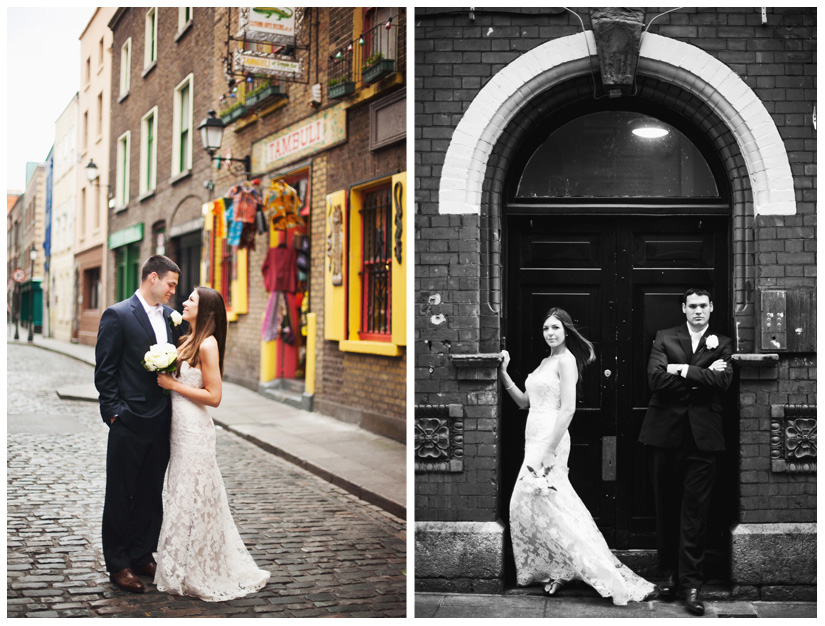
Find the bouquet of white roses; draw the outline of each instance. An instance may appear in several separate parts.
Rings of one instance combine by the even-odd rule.
[[[177,369],[177,358],[178,356],[176,347],[172,343],[153,344],[145,355],[142,364],[147,371],[154,372],[164,372],[168,373],[173,372]],[[168,395],[168,391],[164,389],[164,393]]]

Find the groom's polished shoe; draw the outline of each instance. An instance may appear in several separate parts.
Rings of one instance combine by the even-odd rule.
[[[691,612],[697,615],[703,615],[705,610],[704,605],[699,598],[699,590],[695,588],[685,589],[685,607]]]
[[[144,593],[146,589],[142,582],[137,577],[131,568],[126,568],[110,574],[110,578],[111,582],[121,589],[128,592],[135,593]]]
[[[134,573],[140,575],[144,575],[150,577],[153,581],[155,576],[157,567],[156,563],[153,561],[140,567],[133,568]]]
[[[668,574],[657,586],[657,590],[659,593],[659,598],[663,600],[673,600],[676,595],[676,582],[673,574]]]

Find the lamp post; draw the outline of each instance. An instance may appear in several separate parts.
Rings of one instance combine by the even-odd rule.
[[[248,180],[251,176],[251,160],[249,154],[241,159],[237,159],[225,157],[213,156],[220,148],[223,132],[225,126],[222,120],[218,118],[214,110],[208,111],[208,117],[203,120],[197,128],[200,133],[202,143],[205,150],[209,155],[211,160],[216,160],[219,168],[221,162],[226,161],[232,163],[230,167],[230,171],[240,174],[244,174]]]
[[[31,262],[30,267],[30,274],[29,278],[30,288],[30,299],[29,322],[29,328],[28,343],[33,343],[34,329],[34,318],[33,314],[34,302],[34,285],[33,281],[34,269],[34,265],[37,255],[36,244],[33,242],[29,253]]]

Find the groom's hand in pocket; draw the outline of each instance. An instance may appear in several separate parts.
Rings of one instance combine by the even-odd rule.
[[[118,415],[116,415],[112,417],[110,421],[110,425],[112,425],[118,417]]]

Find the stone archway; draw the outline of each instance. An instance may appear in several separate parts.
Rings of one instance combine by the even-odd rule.
[[[792,174],[783,141],[771,117],[758,97],[730,68],[695,46],[646,32],[642,39],[637,73],[670,82],[703,99],[731,130],[745,161],[752,189],[755,215],[791,215],[797,213]],[[439,213],[444,214],[481,214],[482,186],[489,158],[498,138],[523,105],[535,96],[564,80],[590,72],[591,60],[596,64],[593,32],[587,32],[553,40],[524,54],[495,75],[478,94],[454,131],[443,165],[439,187]]]

